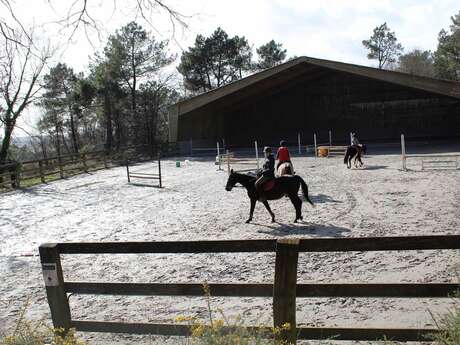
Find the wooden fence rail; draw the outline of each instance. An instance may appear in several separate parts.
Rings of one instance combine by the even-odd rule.
[[[60,260],[60,254],[100,254],[211,253],[244,253],[267,252],[276,253],[274,284],[208,284],[212,296],[241,297],[273,297],[273,318],[275,327],[279,327],[288,322],[292,327],[279,335],[281,339],[295,344],[297,339],[373,340],[386,338],[398,341],[422,341],[429,334],[437,332],[435,328],[360,328],[296,327],[296,298],[352,297],[363,298],[442,298],[449,297],[460,288],[460,284],[450,283],[381,283],[377,284],[353,283],[331,284],[319,283],[297,284],[297,269],[299,253],[307,252],[389,251],[412,250],[460,249],[460,235],[447,235],[441,236],[386,237],[368,238],[288,239],[270,240],[199,241],[177,242],[119,242],[97,243],[65,243],[43,244],[39,248],[47,295],[54,326],[66,329],[73,328],[79,331],[172,335],[190,335],[190,329],[188,325],[113,322],[72,319],[67,294],[150,296],[204,296],[202,284],[194,283],[169,284],[153,283],[64,282]],[[267,335],[271,334],[266,326]]]
[[[140,150],[143,152],[150,152],[152,158],[159,152],[166,156],[177,152],[177,145],[173,143],[159,145],[153,148],[144,145],[138,146],[132,146],[120,148],[118,152],[110,153],[103,150],[73,154],[63,155],[55,157],[11,163],[0,165],[0,188],[19,188],[21,181],[29,181],[39,179],[42,184],[52,179],[63,178],[84,172],[86,173],[113,166],[118,165],[126,160],[116,156],[123,155],[131,150]]]

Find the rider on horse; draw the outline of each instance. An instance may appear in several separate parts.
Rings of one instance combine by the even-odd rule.
[[[361,152],[362,146],[359,141],[356,135],[357,134],[353,132],[352,134],[351,132],[351,146],[355,148],[356,148],[357,151],[359,156],[361,156]]]
[[[277,152],[277,156],[278,162],[276,168],[277,172],[279,167],[279,166],[284,163],[289,163],[291,166],[292,173],[293,173],[293,169],[291,160],[289,152],[286,141],[282,140],[280,143],[280,146]]]
[[[270,180],[275,178],[274,170],[275,166],[275,160],[274,156],[270,147],[265,147],[264,150],[265,161],[262,167],[262,169],[261,176],[256,180],[255,184],[256,190],[259,196],[263,194],[263,185]]]

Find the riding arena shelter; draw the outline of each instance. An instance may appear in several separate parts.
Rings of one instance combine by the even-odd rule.
[[[460,137],[460,83],[351,64],[307,57],[300,57],[175,104],[169,109],[169,142],[184,142],[193,140],[197,145],[210,146],[221,140],[229,147],[246,147],[256,140],[265,144],[275,144],[281,139],[295,141],[299,133],[310,138],[316,133],[326,133],[332,129],[336,141],[347,142],[350,132],[355,131],[361,140],[380,142],[398,140],[402,132],[409,138],[451,138]]]

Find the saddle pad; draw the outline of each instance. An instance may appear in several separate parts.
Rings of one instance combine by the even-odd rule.
[[[267,182],[263,185],[263,189],[264,191],[268,191],[272,189],[273,188],[275,184],[275,180],[273,179]]]

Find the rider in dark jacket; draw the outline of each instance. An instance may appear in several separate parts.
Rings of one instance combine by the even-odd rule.
[[[264,149],[265,161],[262,167],[262,169],[261,176],[257,179],[255,183],[256,190],[260,196],[263,191],[263,185],[268,181],[276,177],[274,172],[275,166],[275,160],[274,156],[270,147],[265,147]]]

